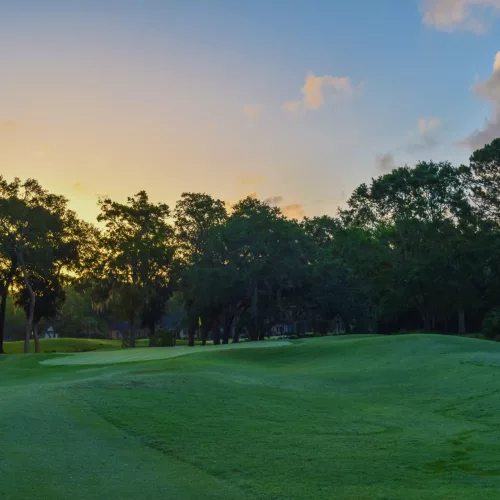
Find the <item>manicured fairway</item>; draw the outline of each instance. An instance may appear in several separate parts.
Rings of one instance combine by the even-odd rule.
[[[100,498],[141,499],[400,499],[445,500],[500,499],[500,344],[472,339],[431,335],[389,337],[351,336],[237,346],[124,350],[73,354],[16,355],[0,357],[1,482],[0,499],[96,499]],[[191,355],[170,356],[186,349]]]
[[[54,352],[72,352],[121,349],[121,341],[117,340],[93,339],[57,338],[59,339],[44,339],[40,340],[40,344],[41,352],[45,352],[49,353]],[[4,345],[5,350],[8,354],[19,353],[23,353],[24,347],[24,342],[20,341],[13,342],[6,342]],[[30,346],[30,351],[34,353],[34,341],[31,341]]]
[[[200,353],[199,349],[182,346],[174,348],[123,349],[112,351],[81,353],[69,355],[41,361],[42,364],[49,365],[91,365],[136,362],[148,361],[173,358],[190,354]],[[245,349],[252,348],[256,349],[276,347],[280,347],[291,344],[287,341],[274,340],[276,341],[248,342],[237,344],[222,345],[206,347],[205,350],[211,353],[222,350],[241,349]]]

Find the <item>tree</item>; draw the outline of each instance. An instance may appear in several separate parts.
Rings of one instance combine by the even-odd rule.
[[[179,241],[179,246],[182,251],[185,258],[190,261],[197,257],[203,249],[209,235],[213,228],[225,223],[227,219],[227,212],[223,201],[215,199],[208,195],[203,193],[183,193],[180,200],[177,203],[174,212],[176,235]]]
[[[21,288],[16,299],[16,305],[24,309],[27,319],[32,313],[32,329],[35,342],[35,352],[40,353],[38,329],[39,325],[42,320],[56,317],[60,311],[65,301],[66,295],[58,279],[54,276],[48,278],[37,275],[30,277],[30,285],[33,289]],[[36,300],[32,302],[32,293],[35,294]],[[34,303],[33,312],[31,312],[31,307]]]
[[[5,303],[9,290],[17,274],[22,277],[22,283],[29,298],[26,309],[27,315],[25,334],[25,352],[29,352],[29,344],[35,312],[36,294],[34,276],[48,277],[52,275],[61,276],[72,267],[72,263],[78,259],[78,244],[82,239],[78,237],[78,220],[74,212],[67,209],[67,201],[64,197],[50,193],[42,188],[38,182],[32,179],[22,182],[17,178],[10,183],[0,177],[0,256],[2,275],[0,294],[1,298],[0,311],[0,350],[4,352],[2,347],[5,316]]]
[[[218,314],[214,314],[215,304],[200,304],[201,286],[205,286],[211,282],[208,276],[199,274],[200,265],[196,270],[192,271],[193,264],[203,261],[205,266],[212,267],[210,250],[207,254],[207,245],[215,230],[225,223],[227,219],[227,212],[223,201],[215,199],[205,193],[183,193],[175,208],[174,214],[176,235],[181,255],[181,279],[183,290],[183,296],[188,317],[189,346],[194,346],[194,339],[199,317],[203,316],[203,331],[206,335]],[[202,281],[197,281],[195,276],[199,277]],[[218,338],[214,338],[215,342],[218,343]]]
[[[167,220],[171,212],[166,204],[150,202],[146,191],[141,191],[134,196],[128,198],[126,204],[115,202],[108,198],[100,200],[101,212],[97,221],[104,223],[106,228],[102,237],[102,261],[97,270],[98,277],[106,283],[109,294],[114,295],[131,325],[129,345],[135,347],[136,332],[144,318],[145,311],[152,306],[154,297],[155,311],[162,311],[170,293],[155,295],[159,287],[172,286],[175,256],[174,230]],[[153,314],[150,308],[149,314]]]
[[[94,285],[85,283],[78,283],[68,286],[64,289],[65,299],[57,315],[53,320],[53,325],[57,332],[63,336],[72,337],[82,337],[87,338],[104,337],[107,330],[105,316],[95,305],[92,294]]]
[[[359,227],[365,230],[378,232],[390,259],[385,260],[387,264],[380,275],[383,288],[378,290],[383,304],[389,305],[393,312],[399,308],[402,314],[410,303],[419,311],[426,330],[430,329],[436,315],[445,309],[444,297],[455,296],[454,306],[459,318],[463,318],[466,301],[466,286],[459,286],[440,280],[437,287],[438,271],[444,269],[450,246],[466,242],[465,233],[475,232],[477,218],[468,198],[468,173],[463,169],[454,167],[447,163],[421,162],[414,168],[402,167],[373,180],[370,186],[364,184],[357,188],[348,202],[348,209],[341,212],[341,219],[346,227]],[[464,284],[468,278],[466,272],[460,272],[457,267],[454,277]],[[457,296],[457,290],[462,290],[462,296]],[[443,290],[443,284],[447,284],[447,291]],[[435,293],[437,289],[442,291],[439,295]]]
[[[219,343],[219,328],[223,325],[224,337],[222,342],[227,342],[229,333],[236,317],[239,324],[245,326],[251,340],[263,339],[266,332],[276,323],[284,319],[289,303],[293,296],[292,290],[299,285],[307,259],[303,244],[303,232],[297,222],[286,219],[279,210],[253,198],[247,198],[234,206],[232,213],[225,224],[213,228],[202,251],[185,274],[184,285],[184,295],[192,300],[190,306],[193,318],[203,315],[208,325],[213,326],[214,342]]]
[[[489,144],[478,150],[473,153],[470,158],[470,167],[468,171],[470,175],[472,192],[474,200],[482,212],[483,216],[491,218],[498,223],[500,222],[500,138],[497,138]]]

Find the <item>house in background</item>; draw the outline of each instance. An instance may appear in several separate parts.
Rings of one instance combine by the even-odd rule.
[[[172,330],[176,332],[178,337],[182,339],[188,337],[188,334],[186,324],[186,316],[184,310],[178,311],[173,311],[165,315],[161,318],[159,326],[165,330]]]
[[[131,329],[129,321],[112,321],[108,323],[108,330],[110,338],[115,340],[119,340],[126,339],[129,334]],[[141,328],[136,333],[136,339],[149,337],[149,330],[146,328]]]
[[[58,338],[59,336],[55,331],[53,327],[51,326],[44,330],[40,336],[40,340],[41,339]]]
[[[111,339],[118,340],[125,338],[128,334],[130,330],[129,322],[125,321],[113,321],[108,324],[109,335]]]

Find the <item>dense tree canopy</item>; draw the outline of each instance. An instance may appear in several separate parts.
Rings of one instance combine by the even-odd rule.
[[[237,342],[243,336],[251,340],[263,339],[272,333],[299,334],[303,332],[372,332],[387,333],[418,330],[462,333],[482,330],[492,337],[500,334],[500,138],[472,155],[468,166],[456,167],[448,163],[420,162],[415,167],[403,166],[359,186],[337,215],[291,220],[278,208],[248,196],[231,207],[205,193],[183,193],[172,212],[166,204],[152,202],[143,190],[122,203],[107,198],[100,201],[99,225],[82,222],[67,207],[67,199],[44,190],[35,180],[9,182],[0,176],[0,353],[5,330],[12,338],[13,324],[19,329],[19,315],[14,306],[25,313],[25,345],[41,324],[51,321],[63,335],[104,336],[111,321],[126,323],[129,346],[134,346],[137,333],[153,335],[158,326],[187,329],[191,346],[197,333],[204,344],[210,337],[214,343]],[[6,314],[10,322],[5,329]]]

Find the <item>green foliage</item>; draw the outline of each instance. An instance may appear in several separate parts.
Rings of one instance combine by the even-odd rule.
[[[107,323],[120,320],[129,323],[131,348],[138,332],[153,332],[159,327],[188,330],[189,344],[194,347],[196,335],[203,344],[236,342],[241,338],[253,341],[270,337],[274,331],[302,332],[309,330],[325,333],[334,322],[338,331],[349,333],[363,332],[438,331],[463,333],[480,330],[486,312],[499,307],[500,273],[500,138],[472,155],[469,166],[455,167],[447,162],[420,162],[414,167],[400,167],[357,187],[338,215],[307,218],[300,222],[286,218],[279,208],[249,196],[227,210],[225,203],[204,193],[183,193],[172,213],[166,203],[153,203],[143,190],[121,203],[107,198],[100,200],[102,231],[77,219],[64,198],[47,192],[34,180],[8,182],[0,179],[0,347],[8,296],[14,292],[16,303],[27,313],[27,327],[50,323],[65,335],[95,337],[107,335]]]
[[[498,223],[500,220],[500,138],[497,138],[483,148],[473,153],[470,159],[470,167],[469,172],[472,183],[472,192],[475,200],[482,212],[483,216],[490,217]]]
[[[482,330],[485,335],[489,338],[493,339],[500,336],[500,307],[496,307],[487,313],[483,321],[483,325]]]
[[[159,329],[150,338],[150,344],[149,342],[150,347],[174,347],[176,343],[176,335],[174,331],[169,330],[165,330]]]
[[[71,286],[65,289],[66,299],[57,317],[50,322],[59,336],[70,337],[104,338],[107,334],[107,326],[104,316],[93,307],[92,292],[89,288],[82,288]]]
[[[64,300],[62,284],[77,267],[80,249],[85,246],[81,223],[73,212],[67,208],[68,201],[63,196],[55,195],[43,189],[35,179],[29,179],[24,182],[17,178],[9,183],[0,176],[0,353],[2,352],[5,318],[5,304],[12,287],[18,292],[17,301],[26,312],[25,349],[29,351],[29,338],[32,329],[43,317],[54,316]],[[40,303],[36,306],[37,297]]]
[[[7,299],[6,309],[5,330],[5,335],[7,339],[14,340],[21,340],[24,336],[25,317],[25,313],[23,309],[15,305],[15,302],[12,296],[8,296]]]
[[[101,212],[97,220],[105,224],[106,228],[101,240],[102,248],[102,257],[96,270],[96,276],[101,294],[108,289],[108,298],[113,298],[114,303],[131,325],[130,346],[134,348],[136,331],[142,324],[153,325],[161,318],[167,301],[172,291],[172,278],[174,271],[175,246],[173,241],[174,231],[168,220],[170,213],[169,207],[165,204],[155,204],[150,202],[147,193],[140,191],[136,196],[128,198],[126,205],[107,199],[100,200]]]

